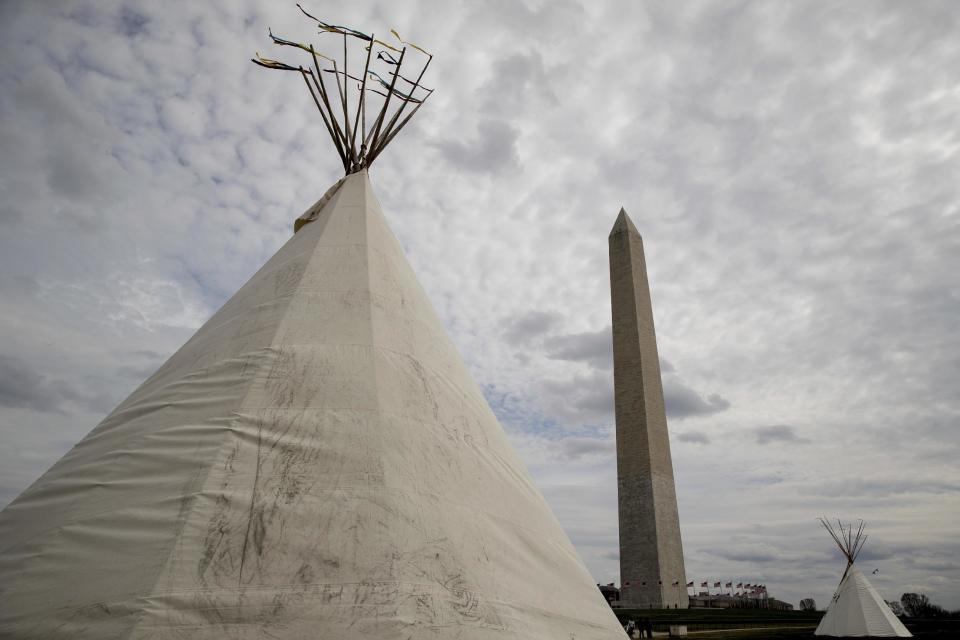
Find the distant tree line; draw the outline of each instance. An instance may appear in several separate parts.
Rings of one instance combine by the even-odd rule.
[[[899,617],[922,618],[960,618],[960,610],[950,611],[939,605],[932,603],[927,595],[914,593],[903,593],[899,601],[885,601],[895,615]],[[816,611],[816,604],[814,598],[805,598],[800,601],[800,611]]]
[[[892,605],[897,604],[897,607],[891,606],[891,608],[896,615],[905,615],[912,618],[960,618],[960,610],[954,611],[948,611],[940,605],[935,604],[930,601],[927,595],[914,593],[903,593],[899,603],[888,603]]]

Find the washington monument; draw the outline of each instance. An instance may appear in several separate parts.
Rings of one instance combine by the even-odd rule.
[[[643,608],[687,608],[688,600],[676,496],[651,302],[644,257],[642,237],[622,208],[609,236],[618,481],[621,599],[622,605]]]

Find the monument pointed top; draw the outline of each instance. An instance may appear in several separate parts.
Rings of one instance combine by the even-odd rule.
[[[639,232],[623,207],[621,208],[614,225],[610,233],[612,235],[625,232],[634,234],[640,236]]]

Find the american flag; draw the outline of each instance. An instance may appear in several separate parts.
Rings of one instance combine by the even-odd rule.
[[[708,582],[703,582],[699,585],[702,587],[708,587]]]
[[[686,583],[686,587],[690,588],[695,586],[695,584],[693,581]]]
[[[717,581],[719,582],[715,582],[713,586],[718,588],[721,587],[721,582]]]
[[[737,583],[737,585],[736,585],[738,589],[743,588],[743,583],[741,582],[742,583]]]
[[[726,584],[725,582],[725,587],[729,588],[733,586],[733,583],[731,582],[727,582]]]

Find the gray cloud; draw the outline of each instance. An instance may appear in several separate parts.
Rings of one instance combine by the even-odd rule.
[[[96,193],[100,191],[98,175],[84,160],[83,155],[68,147],[64,153],[56,154],[50,161],[50,171],[48,182],[53,191],[68,197],[77,198],[83,198]]]
[[[592,367],[605,370],[612,369],[613,360],[611,326],[607,327],[598,331],[557,335],[546,338],[543,345],[548,358],[560,360],[585,362]],[[675,373],[675,367],[668,361],[660,357],[661,374]]]
[[[53,379],[36,371],[24,360],[17,357],[0,354],[0,407],[25,408],[44,413],[53,412],[64,413],[72,407],[102,415],[114,407],[115,401],[110,393],[102,390],[91,393],[78,390],[64,380]]]
[[[28,408],[43,412],[58,410],[63,399],[65,390],[35,371],[26,363],[18,358],[0,354],[0,406],[15,408]]]
[[[681,442],[684,442],[698,444],[710,444],[710,438],[704,433],[696,431],[684,431],[676,435],[676,439]]]
[[[773,552],[754,549],[728,549],[720,547],[711,551],[712,554],[725,559],[737,562],[755,564],[764,564],[774,562],[780,559],[780,556]]]
[[[888,545],[878,542],[871,542],[865,545],[856,559],[864,564],[876,563],[893,558],[898,552]]]
[[[593,370],[588,375],[576,374],[564,379],[543,380],[538,386],[543,395],[544,405],[550,413],[568,422],[585,421],[591,423],[612,422],[614,417],[613,390],[613,377],[611,371]],[[665,408],[668,419],[682,420],[688,418],[708,416],[729,409],[730,403],[715,393],[705,398],[678,378],[672,376],[664,377],[663,385]]]
[[[505,121],[493,120],[484,120],[478,124],[477,133],[472,139],[459,141],[447,140],[435,143],[444,159],[454,166],[469,172],[496,174],[508,171],[515,167],[518,161],[517,146],[518,131]]]
[[[894,547],[897,559],[904,564],[921,572],[940,574],[951,574],[956,575],[960,570],[960,548],[960,544],[951,541],[946,543],[920,544],[899,544]]]
[[[543,347],[548,358],[576,362],[583,362],[600,371],[612,371],[612,343],[611,330],[609,326],[598,331],[550,336],[544,340]],[[729,408],[730,402],[716,394],[710,394],[705,397],[674,375],[676,369],[670,362],[660,359],[665,404],[668,417],[680,419],[696,416],[704,416],[720,412]],[[603,378],[599,375],[590,378],[594,393],[590,394],[590,403],[591,408],[612,407],[608,393],[597,386]],[[548,328],[534,319],[537,332],[541,333]],[[612,387],[612,378],[606,377],[607,383]],[[577,385],[584,383],[581,378]]]
[[[533,340],[540,338],[563,318],[559,313],[550,311],[530,311],[523,314],[510,318],[503,324],[502,335],[507,342],[514,345],[527,345]]]
[[[928,494],[954,494],[960,492],[960,481],[952,479],[918,478],[895,478],[881,476],[853,478],[818,483],[804,489],[815,495],[840,498],[859,497],[880,497]]]
[[[565,459],[577,460],[587,456],[598,456],[609,457],[615,452],[615,445],[612,439],[603,440],[594,438],[566,437],[559,442],[560,448]]]
[[[705,397],[675,377],[664,377],[663,384],[664,399],[668,417],[680,419],[696,416],[705,416],[724,411],[730,407],[729,401],[716,394],[710,394]]]
[[[526,108],[555,107],[558,102],[554,86],[542,55],[538,51],[529,53],[513,53],[495,63],[489,80],[482,89],[483,94],[487,96],[485,111],[502,114],[506,117]]]
[[[139,383],[151,376],[171,354],[165,354],[149,349],[136,349],[129,352],[121,352],[116,355],[116,363],[123,363],[115,369],[115,373],[119,376]]]
[[[593,372],[586,375],[574,375],[561,380],[544,380],[537,385],[545,409],[549,415],[560,420],[569,425],[580,423],[598,424],[611,422],[613,415],[613,390],[612,377],[609,373]]]
[[[783,476],[775,474],[768,474],[756,475],[745,478],[743,482],[747,484],[763,486],[764,485],[773,485],[778,484],[784,481]]]
[[[612,340],[609,326],[599,331],[553,336],[543,341],[547,357],[559,360],[582,361],[597,369],[612,369]]]
[[[763,445],[780,442],[799,444],[809,444],[811,440],[798,436],[794,427],[787,425],[772,425],[755,428],[753,431],[757,444]]]
[[[131,38],[143,34],[147,31],[147,26],[150,21],[147,16],[129,7],[125,6],[120,9],[118,25],[121,33],[125,36]]]

